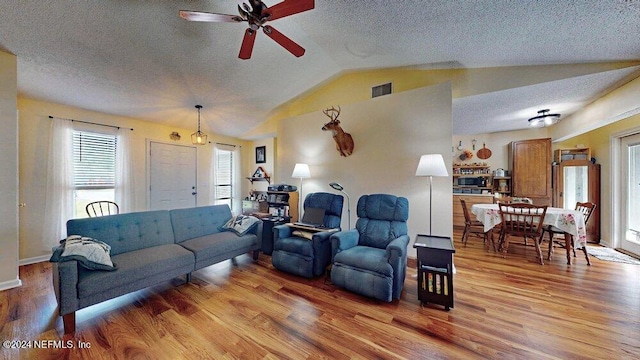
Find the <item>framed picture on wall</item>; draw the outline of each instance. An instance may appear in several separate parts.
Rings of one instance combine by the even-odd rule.
[[[266,161],[266,146],[260,146],[255,148],[255,155],[256,163],[265,163]]]

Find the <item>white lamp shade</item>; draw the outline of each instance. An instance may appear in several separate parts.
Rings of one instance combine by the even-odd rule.
[[[440,177],[448,176],[448,174],[443,158],[441,154],[427,154],[421,156],[416,172],[415,176],[442,176]]]
[[[296,163],[292,174],[292,178],[299,178],[301,179],[306,178],[310,178],[310,172],[308,164],[298,163]]]

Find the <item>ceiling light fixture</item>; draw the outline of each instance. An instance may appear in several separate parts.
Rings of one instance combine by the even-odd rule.
[[[207,142],[207,135],[200,131],[200,110],[201,110],[203,106],[201,105],[196,105],[195,108],[197,109],[198,113],[198,119],[197,132],[196,132],[191,135],[192,143],[192,144],[197,145],[205,145]]]
[[[561,115],[559,114],[549,114],[550,109],[544,109],[539,111],[538,112],[538,116],[533,117],[528,120],[530,127],[540,127],[549,126],[557,123]]]

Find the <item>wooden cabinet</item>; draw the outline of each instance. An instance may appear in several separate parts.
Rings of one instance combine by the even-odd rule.
[[[591,155],[590,148],[580,147],[582,148],[566,148],[556,149],[554,153],[554,162],[559,163],[564,161],[581,160],[591,160]]]
[[[551,142],[550,138],[543,139],[538,139],[515,141],[510,144],[508,155],[511,172],[512,188],[511,196],[518,197],[527,197],[533,200],[534,204],[539,205],[552,205],[551,166],[552,161]]]
[[[509,176],[503,176],[499,177],[494,175],[493,180],[493,189],[492,189],[494,193],[499,193],[504,196],[510,196],[511,194],[511,177]]]
[[[600,165],[584,160],[566,160],[557,165],[552,166],[553,174],[553,206],[556,207],[574,209],[576,202],[591,202],[597,205],[591,216],[587,224],[587,241],[596,243],[600,242]]]
[[[453,227],[464,228],[465,224],[464,215],[460,200],[461,199],[465,200],[466,203],[469,210],[470,211],[472,205],[484,203],[485,204],[489,204],[493,203],[493,195],[463,195],[453,194]]]

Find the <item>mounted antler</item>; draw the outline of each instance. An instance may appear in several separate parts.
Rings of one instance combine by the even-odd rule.
[[[338,119],[341,110],[339,106],[337,110],[333,107],[323,110],[324,114],[332,120],[325,124],[322,128],[323,131],[331,131],[333,135],[334,140],[336,143],[336,148],[340,154],[340,155],[345,157],[350,155],[353,151],[354,147],[354,143],[352,137],[349,133],[344,132],[340,125],[340,121]]]
[[[333,121],[338,121],[339,123],[338,117],[341,110],[339,105],[337,110],[336,108],[332,106],[330,109],[327,109],[323,110],[323,113]]]

